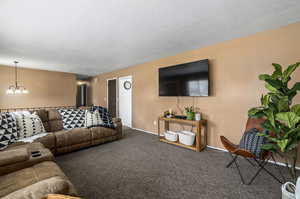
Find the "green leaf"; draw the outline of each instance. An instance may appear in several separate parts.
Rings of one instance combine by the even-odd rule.
[[[281,89],[283,86],[282,82],[279,80],[269,79],[264,80],[273,87],[277,89]]]
[[[269,143],[267,144],[262,145],[262,149],[269,151],[275,151],[277,147],[275,144]]]
[[[259,135],[265,137],[271,142],[277,143],[278,141],[278,139],[274,137],[270,137],[272,136],[265,134],[261,134]]]
[[[268,83],[266,83],[265,86],[265,88],[269,90],[270,92],[274,93],[278,93],[279,91],[274,87]]]
[[[293,112],[298,116],[300,116],[300,104],[295,104],[297,105],[293,105],[291,108],[292,113]]]
[[[297,92],[291,92],[293,93],[288,93],[289,100],[292,101],[292,100],[297,94]]]
[[[283,152],[285,152],[285,149],[287,145],[289,140],[287,139],[283,139],[285,140],[279,140],[277,143],[277,145],[281,148],[279,149]]]
[[[276,115],[276,119],[284,123],[290,128],[294,128],[296,125],[300,120],[300,116],[298,116],[293,112],[282,112],[277,114]]]
[[[273,66],[275,70],[272,75],[272,78],[278,78],[282,76],[282,66],[281,65],[276,63],[272,63]]]
[[[280,98],[278,102],[277,103],[277,107],[279,112],[284,112],[289,110],[289,100],[288,96],[283,96],[285,97]]]
[[[262,127],[270,132],[279,133],[280,133],[280,129],[276,127],[275,127],[271,124],[269,120],[266,120],[266,121],[262,123]]]
[[[274,114],[272,110],[269,109],[265,111],[265,113],[267,117],[267,118],[270,122],[273,127],[275,127],[275,118]]]
[[[290,89],[288,93],[290,93],[300,91],[300,82],[298,82],[294,84],[294,86]]]
[[[259,80],[261,80],[265,81],[267,79],[272,79],[272,77],[270,75],[266,74],[263,74],[259,75]]]
[[[248,112],[248,116],[251,117],[262,117],[263,115],[263,109],[264,111],[263,107],[254,107],[256,108],[251,108]]]
[[[270,100],[270,95],[262,95],[261,99],[261,103],[264,107],[268,107]]]
[[[297,63],[289,66],[288,67],[284,72],[283,71],[282,78],[283,82],[288,82],[290,79],[291,74],[297,69],[298,66],[299,68],[300,62]]]
[[[290,130],[286,133],[284,134],[283,138],[288,139],[286,138],[293,137],[297,137],[297,136],[300,132],[300,127],[296,127],[298,128],[294,128]]]

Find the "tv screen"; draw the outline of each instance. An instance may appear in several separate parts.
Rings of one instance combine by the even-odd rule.
[[[168,67],[160,68],[159,71],[159,96],[209,96],[209,63],[208,59],[197,61]]]

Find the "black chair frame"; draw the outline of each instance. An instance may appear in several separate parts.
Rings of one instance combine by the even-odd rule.
[[[272,153],[268,153],[264,159],[259,159],[255,157],[251,158],[246,157],[233,153],[229,152],[230,156],[232,159],[226,166],[226,168],[228,168],[233,164],[234,164],[239,174],[241,180],[243,184],[248,185],[252,184],[252,183],[255,179],[260,173],[261,171],[265,171],[268,174],[274,179],[281,184],[282,184],[286,181],[285,178],[282,173],[280,167],[277,163]],[[241,157],[248,161],[252,167],[258,167],[258,169],[253,176],[248,182],[245,181],[244,176],[243,176],[237,161],[238,157]],[[271,159],[273,161],[276,168],[280,174],[283,179],[283,181],[279,180],[273,173],[268,170],[267,170],[266,166]]]

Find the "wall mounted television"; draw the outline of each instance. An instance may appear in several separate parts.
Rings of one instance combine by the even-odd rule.
[[[161,68],[159,68],[159,96],[209,96],[210,92],[209,91],[209,59],[202,60],[188,63],[187,63]]]

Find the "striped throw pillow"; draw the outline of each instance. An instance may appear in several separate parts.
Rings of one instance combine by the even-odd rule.
[[[87,110],[86,109],[85,116],[85,127],[89,128],[91,127],[98,126],[102,124],[103,124],[103,122],[100,116],[100,114],[98,110],[93,111]]]
[[[239,147],[248,151],[255,155],[258,158],[260,158],[263,152],[262,147],[263,144],[266,144],[266,140],[267,141],[265,137],[261,136],[258,135],[259,131],[255,128],[253,128],[245,132],[240,142]]]

